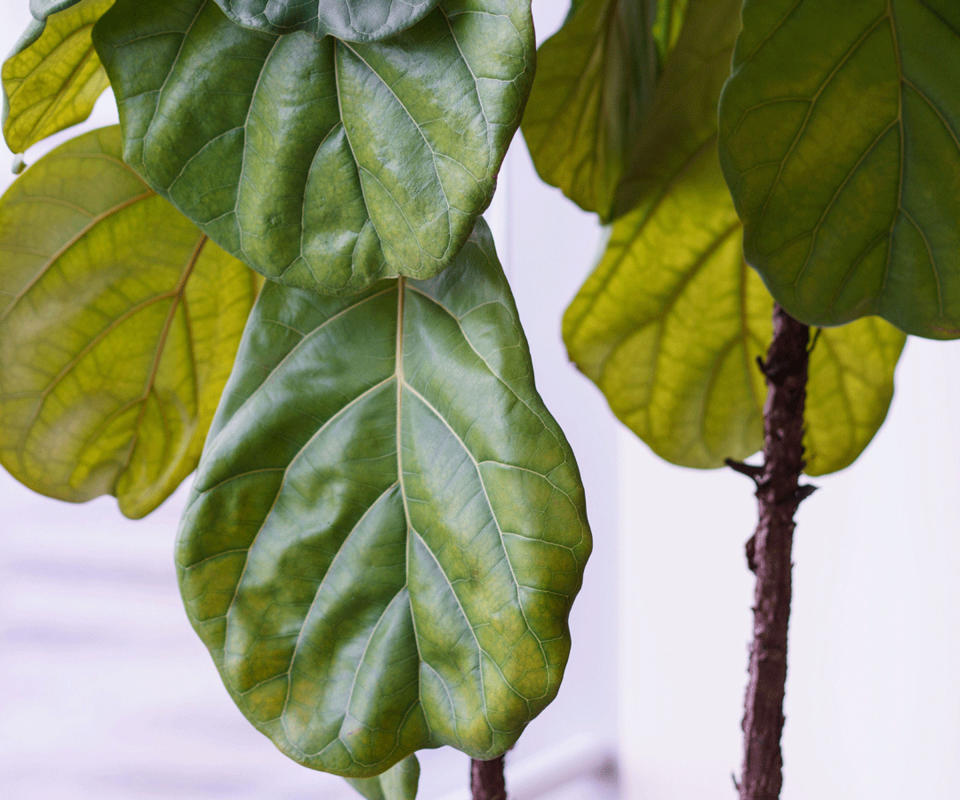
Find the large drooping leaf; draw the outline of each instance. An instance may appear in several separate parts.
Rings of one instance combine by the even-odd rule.
[[[638,141],[634,169],[621,188],[621,200],[631,206],[613,227],[604,256],[571,305],[564,318],[564,338],[573,361],[602,389],[615,413],[660,456],[677,464],[702,468],[722,466],[726,457],[743,458],[762,447],[762,412],[766,387],[754,360],[766,352],[772,333],[772,299],[742,257],[742,229],[721,174],[716,153],[716,105],[737,31],[735,0],[714,4],[691,0],[683,31],[667,66],[643,137]],[[816,475],[845,467],[862,451],[884,419],[892,395],[893,373],[905,338],[899,331],[875,319],[823,332],[812,355],[806,417],[808,472]]]
[[[701,468],[722,467],[726,458],[742,459],[763,447],[762,413],[767,390],[755,359],[765,354],[771,340],[773,301],[758,275],[742,259],[742,229],[724,183],[713,148],[703,148],[668,185],[614,225],[604,257],[572,303],[564,319],[564,336],[572,359],[604,392],[615,414],[663,458],[681,465]],[[807,473],[814,475],[837,471],[853,462],[883,423],[892,397],[894,371],[906,336],[876,317],[821,331],[810,358],[806,422]]]
[[[157,506],[194,469],[256,292],[255,274],[218,248],[165,201],[157,196],[120,160],[120,133],[117,127],[95,131],[70,141],[39,161],[14,183],[0,203],[0,461],[16,478],[37,492],[78,503],[103,494],[115,494],[124,515],[139,518]]]
[[[349,42],[362,42],[383,39],[410,27],[418,22],[438,4],[438,0],[311,0],[216,0],[221,9],[237,24],[274,34],[283,34],[298,31],[310,31],[317,39],[329,34]]]
[[[91,41],[92,26],[112,4],[113,0],[31,0],[30,7],[34,19],[2,66],[3,106],[3,133],[9,147],[13,152],[22,152],[35,143],[88,117],[97,99],[110,84]]]
[[[330,293],[356,291],[381,278],[400,274],[424,279],[442,270],[460,249],[492,195],[496,173],[519,120],[532,74],[534,54],[529,0],[445,0],[418,25],[383,42],[359,44],[326,37],[319,41],[305,32],[275,37],[230,23],[212,0],[121,0],[99,22],[93,36],[117,94],[124,131],[126,160],[216,241],[260,272],[285,284]]]
[[[877,313],[910,333],[936,338],[960,337],[960,108],[960,5],[954,0],[862,0],[842,3],[829,0],[747,0],[731,78],[720,103],[722,167],[745,225],[745,252],[780,303],[796,317],[815,324],[834,324]]]
[[[385,772],[375,777],[369,778],[348,778],[347,781],[362,795],[369,800],[415,800],[419,782],[420,766],[416,756],[408,756]]]
[[[659,58],[653,30],[657,12],[656,3],[646,0],[583,0],[574,6],[562,29],[539,48],[537,73],[522,126],[526,141],[538,173],[546,182],[561,188],[566,195],[584,209],[597,212],[603,220],[609,219],[615,192],[653,96],[659,73]],[[661,25],[670,36],[671,21]]]
[[[491,758],[508,748],[557,690],[570,646],[566,619],[591,545],[574,454],[536,392],[526,341],[483,220],[450,269],[430,281],[387,280],[351,298],[333,298],[268,282],[252,315],[208,440],[178,539],[177,562],[187,611],[240,709],[286,753],[307,766],[351,776],[371,776],[420,748],[450,744],[477,758]]]

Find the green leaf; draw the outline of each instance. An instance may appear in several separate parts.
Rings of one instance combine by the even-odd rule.
[[[812,324],[835,324],[878,313],[907,332],[934,338],[960,337],[960,72],[960,5],[952,0],[862,0],[853,4],[824,0],[747,0],[732,74],[720,104],[722,166],[744,225],[747,260],[760,271],[776,299],[793,315]]]
[[[115,126],[73,139],[30,167],[0,200],[0,461],[18,480],[40,493],[78,503],[106,493],[116,495],[123,514],[139,518],[158,506],[194,468],[254,299],[256,276],[213,244],[120,161],[120,132]]]
[[[369,800],[415,800],[418,788],[420,772],[420,765],[415,756],[409,756],[385,772],[373,778],[348,778],[347,781],[362,795]]]
[[[572,451],[536,392],[525,337],[484,222],[448,270],[428,282],[386,281],[352,298],[332,298],[268,283],[256,305],[208,440],[180,532],[176,557],[187,611],[239,707],[283,752],[307,766],[353,777],[373,776],[417,749],[450,744],[476,758],[493,758],[513,744],[527,723],[555,697],[569,650],[567,616],[591,545],[582,490]]]
[[[152,1],[120,0],[97,25],[94,38],[118,98],[125,139],[125,159],[218,243],[267,276],[288,285],[331,293],[355,292],[386,276],[404,275],[422,279],[440,272],[457,254],[492,195],[497,171],[519,119],[532,75],[534,57],[532,25],[526,0],[446,0],[416,27],[378,44],[350,44],[329,36],[319,41],[306,33],[272,36],[233,25],[211,0]]]
[[[613,226],[606,253],[569,308],[564,319],[564,336],[571,358],[603,391],[616,415],[662,458],[685,467],[709,468],[723,466],[725,458],[742,459],[763,447],[762,415],[766,389],[755,359],[765,354],[772,336],[771,314],[774,303],[758,275],[745,264],[742,254],[742,229],[726,189],[711,140],[659,192]],[[892,397],[894,370],[906,337],[897,329],[873,317],[821,332],[810,359],[805,442],[809,475],[820,475],[842,469],[854,461],[883,423]]]
[[[272,34],[283,34],[295,31],[308,31],[318,39],[328,34],[349,42],[363,42],[383,39],[411,27],[437,6],[439,0],[342,0],[332,3],[325,0],[216,0],[221,9],[237,24]]]
[[[30,7],[34,19],[2,67],[3,97],[3,134],[12,152],[22,152],[32,145],[57,132],[85,120],[109,83],[91,40],[92,26],[115,0],[32,0]]]
[[[650,0],[585,0],[574,6],[564,26],[538,49],[538,70],[523,123],[523,133],[536,168],[543,181],[560,188],[571,199],[585,210],[597,212],[603,220],[609,219],[615,192],[651,101],[659,73],[657,48],[652,30],[656,11]]]

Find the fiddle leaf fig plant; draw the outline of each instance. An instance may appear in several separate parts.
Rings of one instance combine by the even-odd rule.
[[[580,0],[560,32],[541,46],[539,69],[523,130],[540,176],[611,225],[605,252],[564,316],[563,333],[571,358],[605,394],[614,412],[656,452],[673,463],[704,468],[728,465],[754,479],[759,507],[758,527],[746,546],[748,567],[756,574],[754,630],[744,717],[744,761],[737,789],[742,800],[775,800],[781,790],[781,753],[794,513],[813,488],[800,484],[801,473],[824,474],[851,465],[881,426],[892,396],[894,372],[907,332],[945,339],[960,335],[958,168],[960,164],[960,15],[954,2],[913,0],[831,3],[824,0],[692,0],[680,11],[682,29],[663,60],[638,76],[634,61],[652,52],[650,29],[637,24],[630,30],[639,43],[628,56],[595,46],[612,32],[601,23],[613,5],[596,3],[592,17]],[[741,462],[762,447],[763,464]],[[586,103],[581,98],[610,98],[620,103]],[[608,143],[630,143],[623,151]]]
[[[705,468],[728,464],[755,481],[760,522],[745,549],[756,584],[740,800],[779,797],[794,513],[811,491],[800,479],[851,465],[884,421],[906,332],[941,338],[959,336],[960,11],[948,0],[574,0],[564,27],[535,53],[530,0],[33,0],[33,23],[3,67],[4,135],[16,153],[85,118],[109,81],[122,125],[76,137],[26,170],[0,202],[0,461],[28,487],[73,502],[112,492],[128,516],[146,515],[198,467],[175,547],[186,611],[238,708],[292,760],[345,777],[368,800],[413,800],[420,779],[416,750],[449,744],[471,756],[474,800],[503,800],[502,755],[557,693],[570,648],[568,617],[592,543],[573,452],[536,391],[526,340],[483,213],[519,120],[539,174],[610,227],[605,252],[564,316],[563,335],[573,361],[602,389],[615,413],[657,453],[676,464]],[[741,461],[762,448],[763,464]]]
[[[28,168],[0,201],[0,460],[20,480],[40,492],[77,503],[110,492],[128,517],[149,514],[199,464],[176,547],[180,584],[187,612],[237,705],[281,750],[303,765],[341,775],[370,800],[413,800],[419,780],[418,749],[449,745],[502,767],[502,755],[557,693],[570,648],[568,617],[592,545],[581,482],[572,451],[537,393],[526,340],[483,213],[527,99],[535,55],[529,0],[434,0],[329,4],[137,0],[34,3],[35,22],[3,69],[7,143],[18,152],[86,117],[109,79],[122,124],[74,138]]]

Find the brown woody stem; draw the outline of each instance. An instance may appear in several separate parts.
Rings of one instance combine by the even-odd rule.
[[[471,788],[473,800],[506,800],[507,796],[505,787],[504,768],[504,756],[492,760],[484,761],[475,759],[471,761]]]
[[[787,667],[787,642],[791,595],[791,555],[796,511],[799,504],[813,489],[798,485],[804,467],[803,424],[808,368],[809,327],[791,318],[778,304],[774,309],[774,337],[761,368],[767,380],[768,392],[764,410],[764,465],[756,476],[759,519],[755,534],[747,544],[747,561],[756,578],[753,639],[750,652],[749,677],[742,728],[744,732],[744,758],[739,790],[740,800],[778,800],[782,784],[781,738],[784,722],[783,706]]]

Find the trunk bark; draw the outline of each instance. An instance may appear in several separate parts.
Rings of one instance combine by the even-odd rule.
[[[764,409],[764,465],[751,473],[757,484],[759,515],[757,528],[746,549],[748,565],[756,576],[753,641],[750,650],[749,677],[743,722],[744,756],[739,792],[741,800],[778,800],[782,784],[781,736],[784,723],[783,705],[787,667],[788,626],[791,600],[791,555],[796,511],[800,502],[813,491],[812,487],[801,487],[799,481],[804,467],[803,422],[807,381],[810,329],[794,319],[777,305],[774,309],[774,335],[766,360],[759,364],[767,380],[768,392]]]
[[[506,800],[507,796],[505,787],[504,768],[504,756],[492,760],[484,761],[475,759],[471,761],[471,788],[473,800]]]

